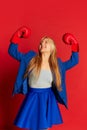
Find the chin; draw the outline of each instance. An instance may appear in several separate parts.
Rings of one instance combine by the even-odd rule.
[[[46,50],[42,49],[44,50],[40,50],[40,52],[46,52]]]

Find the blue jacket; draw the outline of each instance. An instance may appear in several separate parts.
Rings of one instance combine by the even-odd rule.
[[[8,53],[14,58],[20,62],[20,65],[17,76],[15,83],[14,88],[12,93],[14,94],[12,95],[20,93],[23,94],[27,94],[29,92],[28,77],[24,79],[24,73],[30,60],[34,57],[37,53],[32,50],[31,49],[28,53],[24,54],[18,51],[18,44],[11,43],[9,46]],[[68,60],[64,62],[62,62],[62,61],[59,57],[58,59],[58,63],[60,72],[62,79],[62,91],[59,92],[57,89],[55,84],[54,83],[53,81],[52,83],[52,88],[55,96],[58,102],[58,103],[62,104],[67,108],[68,108],[67,99],[66,86],[65,79],[66,71],[68,70],[77,64],[78,64],[79,60],[79,57],[78,52],[72,52],[72,54],[69,60]]]

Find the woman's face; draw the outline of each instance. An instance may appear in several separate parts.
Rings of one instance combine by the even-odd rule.
[[[39,47],[39,51],[42,53],[43,52],[49,52],[50,54],[51,50],[51,46],[50,41],[46,38],[40,43]]]

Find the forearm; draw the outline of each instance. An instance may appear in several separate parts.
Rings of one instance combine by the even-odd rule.
[[[11,56],[17,60],[19,60],[20,61],[23,55],[23,53],[19,52],[18,49],[18,44],[10,43],[8,50],[8,52],[10,55]]]

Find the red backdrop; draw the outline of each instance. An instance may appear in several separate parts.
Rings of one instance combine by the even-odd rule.
[[[64,124],[60,125],[55,125],[50,129],[55,130],[71,130],[75,129],[80,130],[86,130],[87,128],[87,104],[86,106],[87,98],[87,93],[86,95],[87,89],[86,75],[87,69],[87,62],[86,57],[87,47],[86,42],[87,44],[87,38],[86,34],[87,28],[87,1],[85,0],[71,0],[73,1],[67,0],[42,0],[44,1],[39,0],[35,1],[35,0],[28,1],[30,0],[13,0],[15,1],[10,0],[6,1],[7,0],[3,0],[0,4],[0,57],[1,61],[0,64],[0,129],[3,130],[18,130],[20,129],[13,125],[13,122],[22,102],[23,102],[24,96],[22,95],[16,95],[12,98],[12,91],[16,77],[19,65],[19,63],[15,60],[9,56],[8,52],[9,40],[14,32],[16,31],[16,29],[23,25],[25,25],[31,28],[32,32],[32,34],[30,38],[26,40],[22,40],[19,46],[19,50],[23,52],[26,52],[31,49],[37,51],[37,47],[42,36],[47,35],[51,37],[55,40],[57,49],[57,53],[58,57],[62,57],[60,58],[65,61],[69,58],[71,54],[71,50],[70,46],[65,45],[62,40],[62,36],[65,32],[69,32],[73,34],[77,39],[79,43],[80,47],[79,57],[79,64],[68,71],[67,70],[66,77],[67,92],[68,100],[68,105],[69,109],[67,111],[64,106],[60,105],[61,113],[63,118]]]

